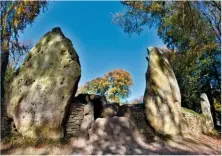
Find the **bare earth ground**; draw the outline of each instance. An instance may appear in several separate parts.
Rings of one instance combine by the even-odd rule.
[[[57,154],[68,155],[72,154],[73,155],[81,155],[100,154],[98,155],[105,154],[117,154],[126,155],[130,154],[133,155],[144,154],[142,155],[155,154],[164,155],[173,154],[180,155],[178,154],[187,155],[206,155],[204,154],[213,155],[221,155],[221,140],[220,136],[214,137],[204,135],[198,136],[188,136],[188,135],[182,138],[175,138],[172,140],[165,141],[157,140],[151,143],[147,144],[143,142],[143,143],[135,145],[129,144],[120,145],[116,144],[112,144],[104,142],[103,144],[98,145],[94,144],[92,145],[88,144],[88,145],[81,149],[76,148],[72,144],[71,138],[68,143],[57,145],[51,146],[53,145],[39,145],[35,147],[13,147],[8,144],[1,143],[1,154],[6,155],[21,155],[26,154],[33,155],[48,154],[53,155]]]

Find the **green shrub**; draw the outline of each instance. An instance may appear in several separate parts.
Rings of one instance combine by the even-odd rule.
[[[221,105],[220,101],[214,100],[214,104],[215,110],[221,112]]]
[[[11,79],[12,79],[15,72],[15,69],[12,67],[8,65],[5,75],[4,88],[7,88],[7,86]]]

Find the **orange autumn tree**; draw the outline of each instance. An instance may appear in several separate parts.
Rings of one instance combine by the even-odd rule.
[[[114,70],[104,75],[104,77],[99,77],[89,82],[87,82],[84,86],[86,94],[87,93],[103,95],[107,97],[110,100],[114,102],[120,102],[121,99],[127,98],[130,94],[131,93],[130,88],[133,84],[133,81],[131,76],[130,73],[122,69],[116,69],[118,70]]]

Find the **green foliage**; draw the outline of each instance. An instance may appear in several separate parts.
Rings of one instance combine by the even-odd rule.
[[[216,129],[214,129],[211,131],[211,135],[215,136],[219,136],[219,135]]]
[[[108,81],[104,78],[103,77],[99,77],[95,79],[94,79],[91,81],[86,83],[85,86],[87,92],[90,93],[96,94],[105,95],[105,94],[108,90],[109,89],[109,85]]]
[[[213,137],[219,137],[221,135],[219,135],[217,130],[215,129],[211,130],[213,131],[207,132],[203,132],[203,134]]]
[[[113,19],[115,23],[120,25],[123,30],[127,33],[140,33],[147,26],[153,27],[157,27],[158,34],[163,40],[167,45],[168,47],[180,49],[188,49],[192,46],[196,46],[200,47],[205,46],[204,42],[209,42],[213,43],[216,37],[220,31],[220,2],[216,2],[212,4],[211,2],[202,2],[180,1],[182,2],[174,1],[161,2],[159,1],[123,1],[122,4],[128,9],[123,13],[116,13]],[[197,41],[200,44],[196,45]]]
[[[130,93],[130,86],[132,86],[133,82],[130,73],[121,69],[116,69],[118,70],[114,70],[104,75],[104,77],[99,77],[89,82],[87,82],[81,90],[84,92],[88,93],[93,94],[105,95],[109,100],[117,102],[120,102],[120,100],[126,98]]]
[[[215,98],[214,103],[215,110],[221,112],[221,104],[219,100],[218,102]]]
[[[177,78],[178,83],[180,87],[181,94],[182,100],[182,106],[192,109],[193,109],[198,112],[200,112],[200,94],[208,91],[210,83],[211,83],[212,89],[216,90],[220,90],[220,86],[217,79],[217,71],[215,71],[215,66],[216,62],[218,64],[215,60],[216,56],[211,56],[211,54],[216,54],[216,52],[208,54],[203,52],[202,55],[196,57],[192,59],[189,59],[189,53],[175,53],[171,51],[170,53],[169,50],[166,54],[171,64]],[[217,96],[220,100],[220,95],[214,95]]]
[[[201,114],[197,113],[194,111],[190,109],[184,108],[186,107],[181,107],[182,112],[188,112],[194,115],[200,116],[203,117],[205,117]]]
[[[220,26],[221,20],[220,16],[221,12],[220,2],[214,1],[199,1],[197,2],[187,1],[124,1],[122,3],[126,8],[124,13],[117,13],[113,18],[114,23],[118,24],[125,32],[130,34],[135,33],[139,33],[148,26],[157,28],[158,36],[162,39],[169,49],[165,52],[169,60],[174,71],[180,87],[182,98],[182,106],[191,108],[198,112],[200,111],[200,94],[203,92],[220,92],[221,88],[220,84],[221,78],[220,70],[221,66],[220,61],[221,57],[220,48],[221,38],[220,40],[221,30]],[[214,98],[220,99],[222,95],[214,94]]]
[[[12,66],[8,65],[5,76],[4,87],[5,88],[7,88],[8,83],[10,82],[13,77],[13,76],[15,72],[15,70]]]
[[[9,61],[14,64],[14,68],[15,67],[19,64],[16,63],[20,62],[21,57],[19,56],[22,56],[29,50],[30,46],[29,44],[21,43],[21,41],[19,41],[19,34],[23,32],[23,31],[27,26],[32,24],[41,11],[42,7],[43,8],[43,12],[47,5],[47,1],[43,0],[41,1],[1,1],[0,4],[0,8],[1,24],[0,28],[1,34],[0,42],[1,46],[1,93],[2,100],[4,96],[4,81],[8,63]]]
[[[12,58],[15,54],[15,52],[19,52],[17,53],[20,54],[25,50],[27,49],[27,45],[19,43],[19,31],[23,31],[26,27],[28,25],[32,24],[40,12],[41,8],[45,9],[47,5],[47,1],[1,1],[1,48],[2,52],[9,51],[10,51]]]

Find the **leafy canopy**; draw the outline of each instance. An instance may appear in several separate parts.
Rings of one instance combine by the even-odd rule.
[[[129,72],[125,71],[122,69],[116,69],[118,70],[114,70],[106,74],[102,77],[99,77],[91,81],[86,83],[83,87],[80,87],[82,91],[83,92],[87,93],[103,95],[107,97],[108,99],[112,101],[119,102],[120,100],[125,98],[128,97],[131,91],[130,90],[130,86],[134,85],[133,84],[133,81]]]
[[[8,73],[12,73],[9,68],[16,68],[17,64],[20,60],[21,56],[23,56],[29,50],[30,46],[29,44],[24,44],[19,41],[19,33],[21,33],[25,29],[27,25],[29,25],[33,23],[35,18],[39,15],[42,7],[43,9],[47,7],[47,1],[41,0],[43,1],[0,1],[1,21],[0,29],[1,33],[0,43],[1,49],[1,97],[3,100],[4,94],[4,89],[5,73],[7,76],[6,78],[8,82],[8,80],[12,74],[7,75]],[[13,66],[13,67],[9,66],[8,65],[9,60]],[[7,72],[7,68],[8,66],[8,71]]]
[[[125,7],[125,11],[122,13],[116,13],[113,18],[114,23],[118,24],[124,31],[129,34],[136,33],[141,34],[139,33],[148,27],[156,27],[158,35],[166,45],[170,52],[166,52],[170,61],[178,81],[180,87],[182,98],[182,105],[189,108],[192,108],[198,111],[200,101],[199,97],[201,92],[207,92],[209,97],[213,95],[219,96],[219,100],[221,95],[213,93],[215,92],[220,92],[221,88],[220,87],[221,75],[220,70],[221,66],[220,61],[221,55],[220,51],[221,39],[221,1],[123,1],[122,3]]]
[[[42,0],[40,1],[2,1],[0,2],[1,14],[1,28],[0,26],[1,32],[1,52],[8,53],[10,53],[10,57],[14,60],[18,57],[20,57],[17,55],[23,55],[30,48],[30,44],[22,43],[19,40],[19,33],[23,31],[27,26],[33,23],[35,19],[39,14],[41,10],[41,8],[43,8],[43,12],[47,5],[47,1]]]

